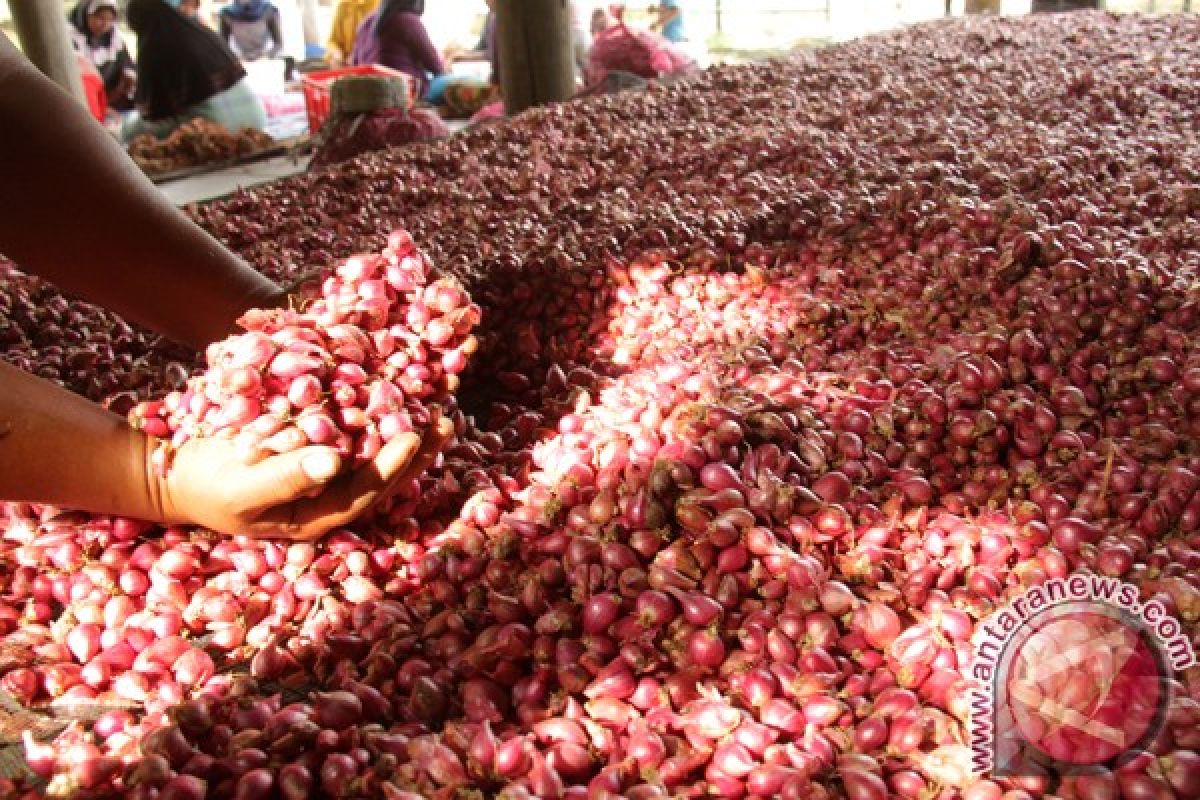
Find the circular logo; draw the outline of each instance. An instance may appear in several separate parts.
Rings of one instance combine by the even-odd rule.
[[[1143,746],[1154,735],[1165,701],[1167,675],[1158,649],[1145,630],[1114,609],[1098,604],[1072,604],[1043,615],[1030,626],[1026,635],[1013,642],[1013,655],[1004,685],[1008,715],[1026,743],[1057,762],[1081,766],[1105,763]]]

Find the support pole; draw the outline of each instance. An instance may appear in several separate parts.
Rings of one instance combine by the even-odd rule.
[[[313,56],[314,48],[320,48],[323,43],[320,34],[318,19],[318,0],[299,0],[305,45],[305,58],[307,59]]]
[[[540,104],[568,99],[574,94],[575,84],[574,58],[568,0],[505,0],[496,4],[498,61],[503,96],[507,113],[512,114]]]
[[[75,55],[68,34],[64,8],[59,0],[9,0],[9,7],[22,51],[36,67],[80,102],[86,103]]]

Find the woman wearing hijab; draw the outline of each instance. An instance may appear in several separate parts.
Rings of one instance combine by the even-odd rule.
[[[247,127],[266,130],[267,119],[264,107],[245,80],[245,70],[219,36],[193,19],[186,17],[162,0],[131,0],[127,13],[130,26],[138,38],[137,86],[135,100],[139,115],[126,123],[122,135],[127,139],[146,132],[161,138],[189,120],[199,117],[218,123],[233,133]]]
[[[348,63],[353,66],[373,65],[379,63],[379,41],[375,31],[379,11],[377,7],[365,16],[358,27]]]
[[[377,13],[374,29],[378,44],[378,64],[409,74],[416,81],[418,96],[424,96],[430,78],[442,75],[446,72],[441,56],[433,44],[420,18],[424,10],[424,0],[383,0]]]
[[[177,10],[186,17],[202,22],[199,17],[199,0],[167,0],[168,4]]]
[[[219,34],[244,61],[254,61],[264,58],[276,59],[283,51],[283,41],[280,11],[268,0],[236,0],[219,12]]]
[[[103,81],[108,106],[120,111],[130,110],[133,106],[134,81],[135,69],[124,40],[117,26],[118,8],[116,0],[80,0],[69,15],[72,39],[76,51],[86,57],[99,73]]]

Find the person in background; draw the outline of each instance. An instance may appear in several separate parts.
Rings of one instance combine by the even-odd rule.
[[[432,42],[420,17],[424,11],[424,0],[382,0],[374,26],[374,33],[378,41],[378,64],[409,74],[416,82],[417,96],[424,96],[430,79],[446,72],[441,56]]]
[[[609,11],[604,8],[597,8],[593,10],[590,22],[590,34],[593,39],[614,25],[615,21]]]
[[[200,5],[199,0],[176,0],[171,4],[182,14],[186,17],[199,21],[199,11]]]
[[[486,0],[488,10],[485,16],[479,39],[475,46],[470,50],[455,53],[453,57],[454,61],[487,61],[490,69],[489,81],[495,85],[499,85],[499,76],[497,60],[495,0]]]
[[[372,15],[379,5],[379,0],[339,0],[335,8],[332,25],[326,49],[326,58],[334,68],[348,63],[353,64],[352,56],[357,41],[360,28],[366,18]]]
[[[684,28],[683,15],[679,0],[660,0],[659,6],[655,9],[656,17],[651,27],[669,41],[677,43],[686,41],[687,37]]]
[[[72,41],[77,52],[85,56],[96,69],[103,80],[108,107],[119,111],[132,110],[136,70],[121,33],[117,27],[118,7],[116,0],[80,0],[69,15]]]
[[[583,5],[575,0],[568,0],[567,9],[570,19],[572,43],[577,79],[581,78],[587,62],[587,53],[591,45],[591,38],[589,26],[590,21],[585,15],[585,9]]]
[[[267,120],[265,109],[246,81],[244,68],[218,35],[195,20],[184,16],[162,0],[131,0],[128,10],[129,24],[138,38],[136,107],[138,113],[126,122],[121,134],[127,140],[145,132],[162,138],[187,121],[200,117],[216,122],[234,133],[248,127],[266,130]]]
[[[357,29],[353,46],[348,63],[354,66],[370,65],[379,63],[379,41],[375,31],[379,11],[378,7],[365,16]]]
[[[304,43],[304,60],[324,58],[325,52],[322,42],[318,5],[318,0],[299,0],[299,7],[301,14],[301,26]]]
[[[270,0],[235,0],[219,12],[218,23],[220,36],[240,58],[246,61],[254,61],[264,58],[277,59],[284,49],[280,11]]]
[[[47,79],[0,33],[0,175],[0,250],[29,272],[56,284],[63,292],[113,310],[127,319],[202,351],[207,343],[235,332],[237,319],[248,309],[287,305],[286,292],[239,259],[174,207],[76,100]],[[443,417],[424,438],[404,433],[389,442],[372,463],[349,472],[333,448],[312,446],[247,465],[227,440],[196,438],[181,446],[164,475],[151,462],[159,442],[130,426],[125,419],[58,386],[0,363],[0,500],[54,505],[169,524],[197,525],[228,534],[310,540],[347,524],[428,467],[454,429]],[[144,0],[132,0],[129,18],[136,19],[134,9]]]
[[[210,15],[201,16],[201,4],[200,0],[165,0],[165,2],[177,10],[184,16],[195,21],[204,26],[210,29],[214,27]]]

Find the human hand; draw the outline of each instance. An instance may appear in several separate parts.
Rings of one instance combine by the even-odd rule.
[[[127,71],[121,75],[114,93],[114,97],[127,100],[134,97],[136,90],[136,77]]]
[[[350,522],[427,469],[451,435],[454,427],[448,420],[437,415],[423,438],[415,433],[402,434],[389,441],[371,463],[343,473],[343,460],[332,447],[310,446],[248,464],[240,459],[231,440],[210,438],[190,439],[178,449],[165,476],[148,463],[147,472],[163,521],[195,523],[220,532],[260,538],[312,540]]]

